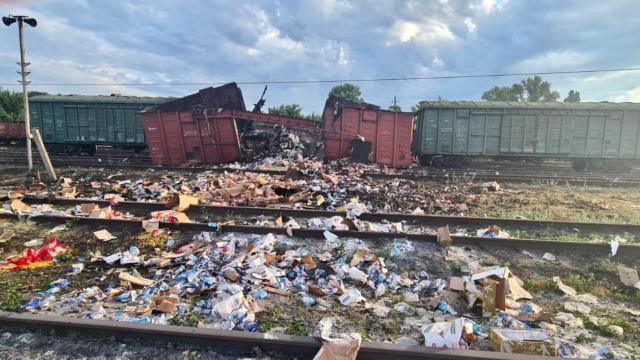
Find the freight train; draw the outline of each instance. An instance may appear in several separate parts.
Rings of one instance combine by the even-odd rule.
[[[434,102],[422,102],[419,110],[416,114],[416,125],[414,135],[414,153],[423,164],[440,165],[458,165],[469,159],[480,157],[488,157],[500,159],[523,159],[537,161],[545,159],[569,159],[577,170],[589,169],[598,170],[613,168],[624,168],[636,164],[640,158],[640,103],[589,102],[579,103],[551,102],[502,102],[438,101]]]
[[[54,153],[65,153],[69,154],[86,153],[90,155],[95,154],[97,145],[107,145],[121,149],[141,150],[146,148],[146,142],[139,113],[144,108],[162,103],[167,98],[119,96],[42,95],[29,98],[31,127],[40,129],[41,134],[48,150]],[[14,141],[25,138],[24,122],[1,122],[0,127],[0,139],[6,141]]]
[[[414,156],[424,165],[439,166],[457,166],[477,158],[516,159],[537,162],[547,159],[566,159],[578,170],[590,169],[625,168],[637,164],[640,156],[640,104],[599,102],[570,103],[558,102],[519,102],[423,101],[415,114],[388,111],[372,104],[352,102],[331,97],[326,103],[322,121],[326,155],[330,159],[349,156],[352,141],[359,137],[371,143],[369,160],[392,167],[409,167]],[[95,153],[97,145],[109,145],[117,148],[141,150],[146,148],[149,141],[154,163],[198,162],[211,163],[232,161],[238,157],[237,136],[223,131],[223,124],[255,120],[286,124],[301,120],[269,115],[269,120],[263,115],[246,112],[242,93],[234,82],[215,88],[208,88],[179,99],[113,96],[44,95],[30,98],[32,127],[40,129],[47,147],[55,153]],[[0,123],[0,139],[13,141],[25,135],[21,123]],[[148,128],[141,122],[141,116],[150,119]],[[235,132],[244,127],[235,125],[228,127]],[[217,119],[216,127],[212,127],[212,119]],[[195,133],[184,130],[193,126]],[[203,116],[203,122],[192,120]],[[210,112],[214,107],[222,113]]]

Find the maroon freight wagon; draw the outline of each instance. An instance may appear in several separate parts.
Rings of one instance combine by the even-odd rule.
[[[236,123],[232,117],[214,119],[216,112],[223,110],[245,110],[245,105],[240,88],[234,82],[219,87],[202,89],[197,93],[177,99],[141,111],[141,117],[150,153],[154,164],[171,165],[178,165],[188,163],[218,164],[236,161],[240,156],[240,148]]]
[[[9,141],[19,140],[23,140],[26,138],[25,122],[0,122],[0,141],[4,142]]]
[[[232,162],[240,159],[241,153],[236,122],[256,121],[321,132],[325,141],[326,159],[338,159],[350,157],[354,139],[362,139],[371,146],[371,153],[364,153],[364,160],[396,168],[406,168],[412,164],[411,147],[413,127],[413,114],[383,110],[373,104],[351,102],[335,97],[329,98],[325,105],[322,124],[308,120],[276,115],[250,112],[246,111],[241,91],[234,82],[219,87],[203,89],[197,93],[143,110],[141,116],[147,141],[154,164],[177,165],[189,163],[216,164]]]
[[[382,109],[375,105],[362,102],[353,102],[335,97],[331,97],[326,101],[323,113],[323,131],[325,146],[325,159],[340,159],[350,156],[353,140],[360,137],[371,144],[370,162],[395,168],[408,168],[413,162],[411,149],[414,117],[413,113],[397,112]]]

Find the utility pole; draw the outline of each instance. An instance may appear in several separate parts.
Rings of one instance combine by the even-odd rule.
[[[29,64],[25,60],[25,53],[23,27],[24,22],[32,27],[37,26],[37,21],[34,19],[27,16],[20,15],[16,16],[10,15],[7,17],[3,17],[2,20],[5,25],[9,26],[17,21],[19,30],[20,61],[21,71],[20,69],[21,79],[18,81],[22,84],[23,92],[23,102],[26,140],[27,148],[28,170],[28,174],[32,174],[33,168],[32,151],[30,121],[30,117],[27,86],[29,82],[26,77],[31,73],[25,70]]]

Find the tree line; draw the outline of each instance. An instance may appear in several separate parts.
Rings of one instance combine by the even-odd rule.
[[[496,86],[484,92],[481,97],[484,101],[533,102],[557,102],[560,98],[560,93],[552,89],[552,85],[549,81],[545,81],[539,76],[534,76],[520,81],[509,86]],[[281,115],[299,118],[305,118],[316,121],[321,121],[321,115],[314,113],[310,115],[303,115],[302,108],[299,104],[292,103],[268,108],[269,114]],[[362,92],[359,86],[347,82],[346,84],[338,85],[331,89],[328,96],[337,96],[355,102],[364,102]],[[580,92],[575,90],[570,90],[563,101],[566,102],[580,102]],[[394,104],[387,108],[392,111],[403,111],[400,105]],[[416,104],[410,107],[412,112],[417,112],[420,108],[420,104]],[[438,97],[438,101],[443,101],[442,97]]]
[[[519,102],[523,101],[536,102],[549,102],[558,101],[560,97],[559,92],[552,89],[551,82],[543,80],[540,76],[534,76],[508,86],[496,86],[484,92],[481,98],[486,101],[502,101]],[[0,121],[24,121],[22,93],[0,88]],[[315,121],[321,121],[321,115],[314,112],[304,116],[302,107],[298,104],[292,103],[268,108],[268,113],[298,118],[304,118]],[[364,102],[360,87],[354,84],[346,83],[332,87],[327,96],[336,96],[354,102]],[[580,92],[571,89],[563,102],[580,102]],[[393,111],[402,111],[401,106],[396,104],[387,108]],[[47,92],[29,92],[29,96],[42,95],[47,95]],[[420,104],[411,106],[411,112],[419,111]],[[442,100],[439,96],[438,100]]]

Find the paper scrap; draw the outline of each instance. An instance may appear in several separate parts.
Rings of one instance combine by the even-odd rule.
[[[108,241],[114,239],[116,239],[116,237],[111,234],[108,230],[104,229],[102,230],[96,231],[93,233],[95,237],[99,240],[104,241]]]
[[[618,270],[620,281],[624,284],[635,288],[640,290],[640,279],[637,270],[623,266],[618,266]]]

